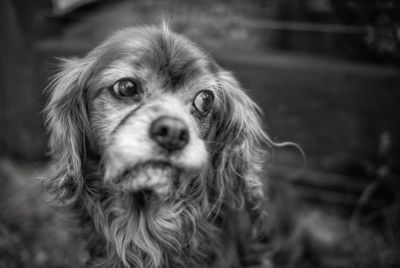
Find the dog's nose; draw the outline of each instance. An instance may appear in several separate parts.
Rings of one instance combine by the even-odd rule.
[[[181,120],[177,118],[168,116],[162,116],[153,122],[150,127],[150,137],[158,143],[162,147],[170,151],[174,151],[179,150],[185,147],[189,140],[189,131],[187,125]]]

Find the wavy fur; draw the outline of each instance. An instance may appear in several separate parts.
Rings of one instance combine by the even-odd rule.
[[[50,135],[50,145],[55,161],[54,174],[44,182],[46,189],[54,194],[80,221],[88,242],[90,257],[85,267],[135,267],[146,268],[169,267],[223,267],[220,259],[230,252],[231,243],[236,251],[239,243],[247,243],[248,249],[257,244],[254,234],[263,230],[265,216],[263,186],[260,176],[264,162],[268,156],[267,149],[274,145],[261,127],[259,108],[245,93],[232,75],[215,64],[213,60],[188,40],[173,33],[165,26],[161,29],[154,27],[126,29],[118,33],[82,59],[63,60],[61,70],[54,78],[48,89],[50,99],[45,111]],[[116,50],[122,42],[135,46],[139,43],[147,43],[143,51],[155,45],[160,48],[144,60],[150,62],[152,56],[157,55],[155,63],[163,62],[161,74],[174,75],[171,85],[188,85],[188,81],[180,83],[179,79],[191,80],[193,74],[201,71],[208,64],[215,80],[211,85],[219,85],[215,89],[215,109],[209,119],[194,129],[199,128],[208,153],[207,167],[197,171],[187,170],[176,175],[175,182],[167,195],[150,203],[143,209],[133,193],[122,192],[104,181],[104,166],[108,164],[103,154],[109,144],[101,144],[108,137],[101,137],[107,126],[101,124],[91,93],[92,88],[101,85],[99,74],[118,58],[112,53],[127,55],[127,51]],[[238,256],[242,266],[267,263],[263,252],[257,253],[255,257]],[[235,222],[243,217],[250,219],[244,230],[238,230]],[[254,235],[249,238],[237,233],[242,231]],[[124,120],[131,123],[138,119],[126,116]],[[219,246],[236,237],[245,241],[235,241]],[[108,98],[104,97],[100,103],[106,108]],[[162,80],[166,86],[168,77]],[[185,66],[185,57],[190,59]]]

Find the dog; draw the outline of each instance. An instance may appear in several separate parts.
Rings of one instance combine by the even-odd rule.
[[[48,86],[49,100],[45,109],[47,127],[49,132],[51,153],[55,161],[53,172],[44,182],[45,188],[79,220],[90,257],[85,263],[84,267],[137,267],[141,268],[178,267],[269,267],[269,259],[262,240],[265,223],[265,202],[262,170],[273,143],[262,127],[259,108],[245,92],[231,73],[220,67],[212,57],[186,38],[174,32],[165,25],[126,28],[119,31],[83,57],[62,60],[60,69]]]

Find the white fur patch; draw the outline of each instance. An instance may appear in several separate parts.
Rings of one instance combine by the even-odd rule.
[[[103,71],[102,71],[100,75],[102,82],[104,82],[107,84],[112,84],[116,81],[122,78],[127,77],[135,77],[135,71],[132,66],[126,59],[118,61],[117,61],[111,64],[109,68],[107,68]]]
[[[171,187],[172,182],[176,179],[177,175],[176,171],[173,167],[169,166],[161,166],[145,165],[131,171],[122,179],[121,186],[123,190],[134,191],[138,191],[142,190],[151,189],[156,193],[161,196],[167,194]]]
[[[199,132],[194,119],[190,115],[185,106],[176,98],[172,96],[164,96],[164,97],[146,104],[133,114],[116,130],[106,148],[105,163],[106,168],[105,177],[105,181],[115,182],[121,179],[123,175],[131,172],[133,176],[130,183],[124,182],[124,185],[132,189],[137,189],[149,187],[156,188],[160,191],[168,190],[168,186],[173,178],[170,178],[172,173],[168,168],[149,168],[137,171],[138,166],[145,165],[148,163],[167,163],[174,168],[186,171],[199,171],[205,166],[208,156],[204,141],[199,136]],[[159,146],[155,141],[150,138],[149,129],[152,122],[162,116],[170,116],[178,118],[186,123],[189,129],[189,143],[181,150],[169,153]]]

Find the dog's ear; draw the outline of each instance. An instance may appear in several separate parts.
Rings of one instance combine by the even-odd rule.
[[[264,185],[260,178],[264,163],[269,156],[269,152],[272,142],[263,129],[260,118],[260,110],[256,104],[243,90],[238,82],[229,72],[222,70],[219,74],[220,91],[219,92],[220,110],[216,113],[218,125],[214,128],[213,138],[215,141],[213,152],[214,152],[212,162],[214,163],[218,178],[219,188],[228,198],[227,202],[236,205],[236,207],[247,209],[253,222],[262,225],[265,212],[264,209]]]
[[[60,70],[54,77],[47,89],[49,93],[49,101],[44,111],[46,116],[47,127],[50,135],[50,143],[51,153],[56,161],[55,169],[52,175],[47,178],[44,182],[45,188],[59,199],[65,201],[75,196],[81,191],[83,182],[82,177],[82,159],[85,148],[85,133],[88,133],[89,124],[84,95],[84,90],[88,75],[90,63],[88,61],[80,59],[69,59],[62,61]]]

